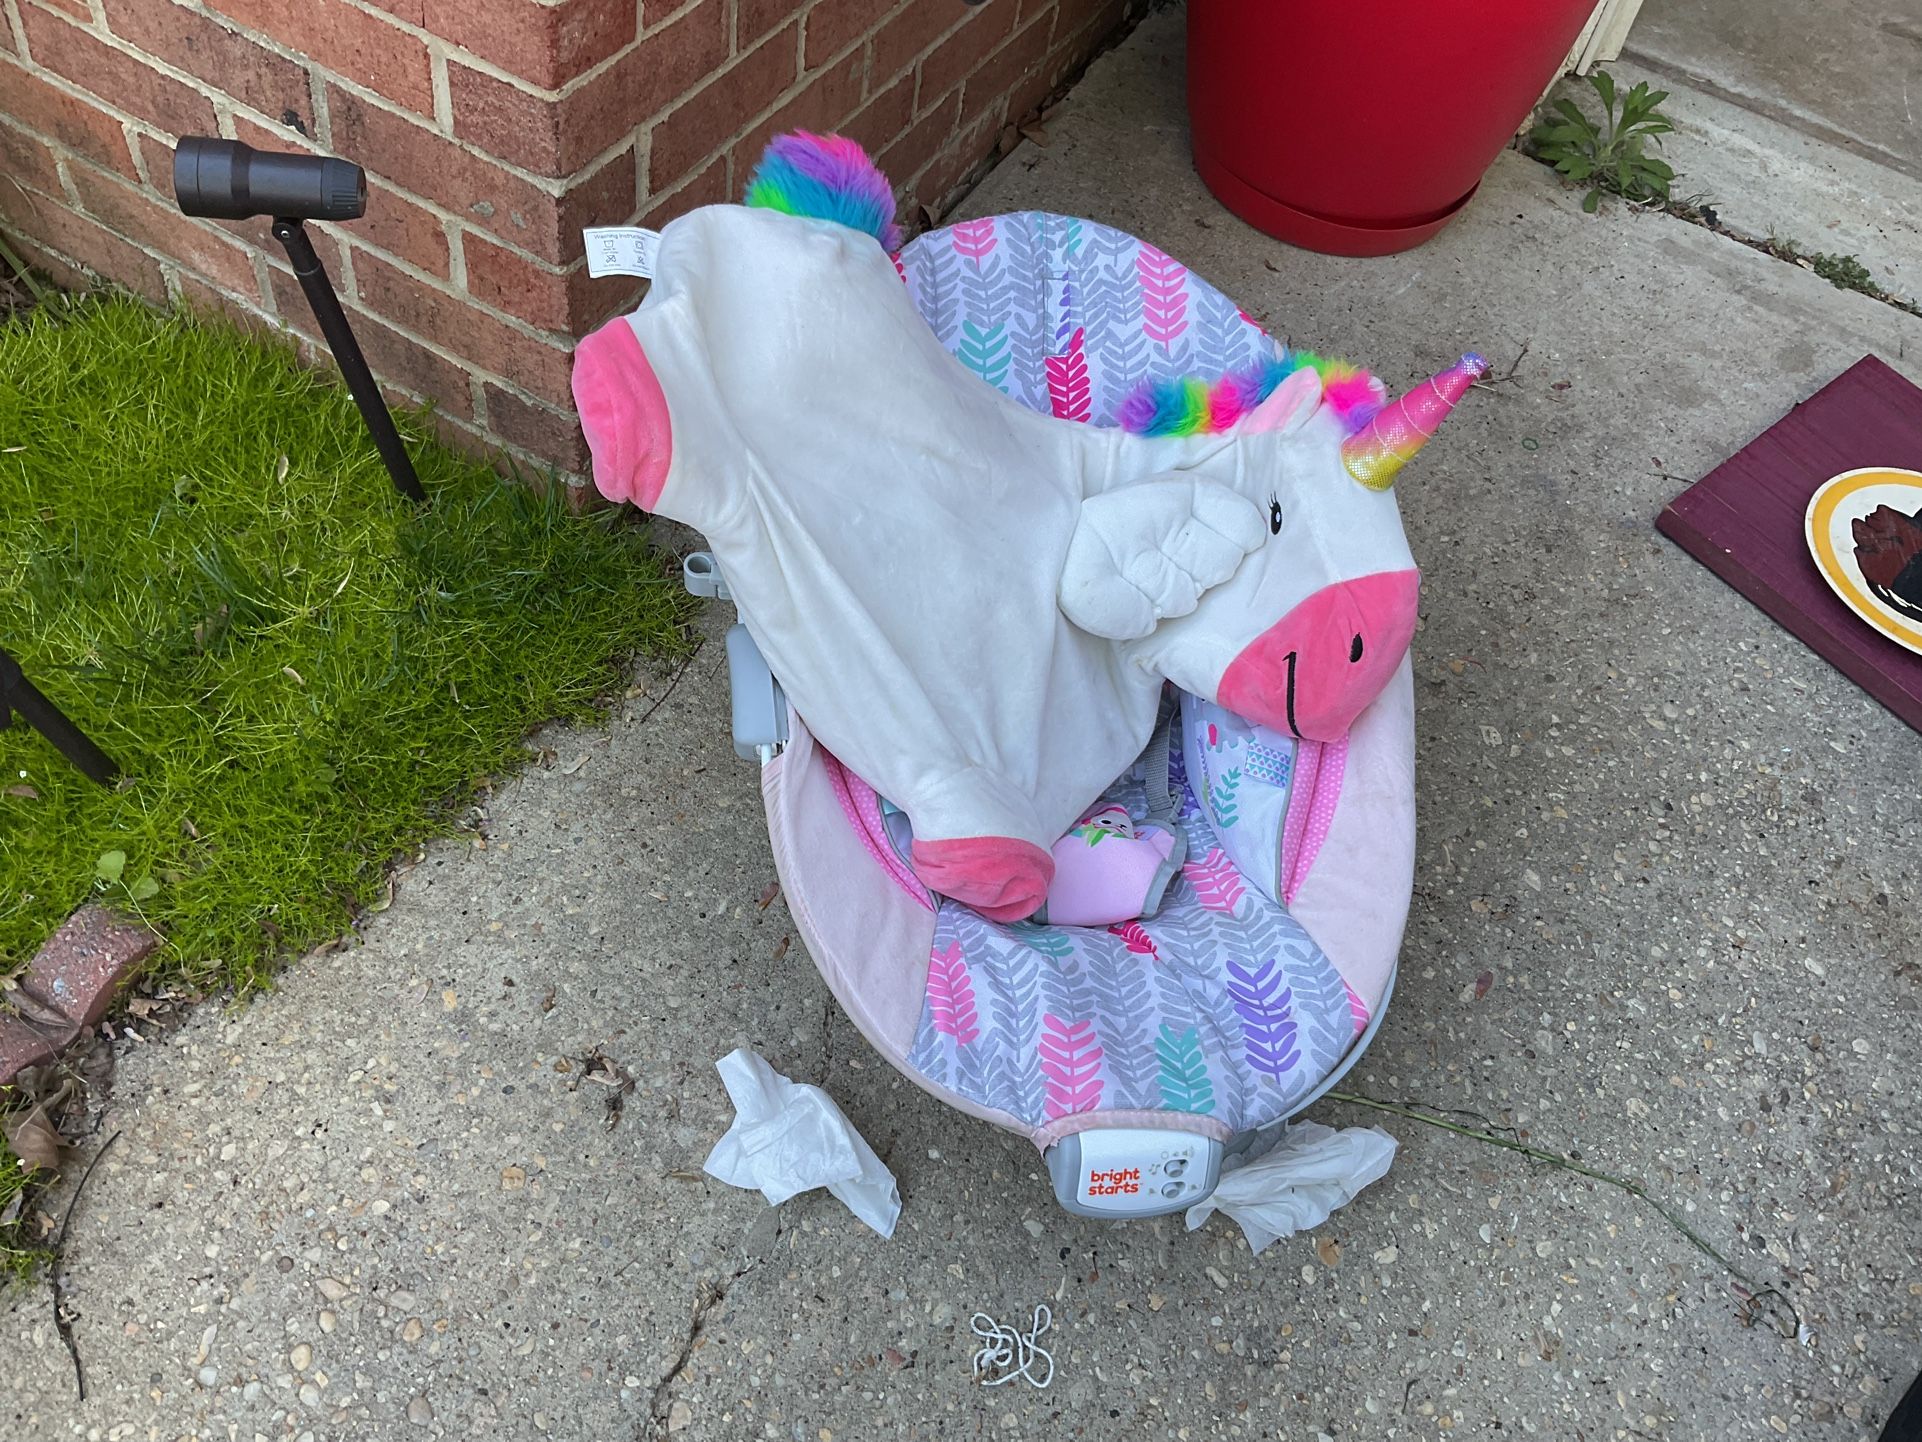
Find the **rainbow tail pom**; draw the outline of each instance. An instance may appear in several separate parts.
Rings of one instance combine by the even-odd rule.
[[[858,144],[844,137],[795,132],[772,139],[750,179],[744,202],[749,206],[833,221],[874,236],[890,254],[901,246],[901,230],[895,222],[895,200],[889,182]]]

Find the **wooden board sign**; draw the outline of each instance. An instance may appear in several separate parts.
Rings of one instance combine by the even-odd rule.
[[[1818,571],[1807,542],[1806,519],[1811,498],[1831,477],[1862,468],[1901,468],[1922,471],[1922,391],[1876,357],[1866,356],[1677,498],[1659,516],[1656,527],[1917,730],[1922,732],[1922,658],[1868,625],[1848,608]]]

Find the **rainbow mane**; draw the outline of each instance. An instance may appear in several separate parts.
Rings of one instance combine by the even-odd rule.
[[[1142,381],[1120,406],[1120,427],[1136,434],[1181,436],[1226,432],[1262,402],[1290,375],[1303,368],[1313,369],[1322,381],[1322,401],[1333,408],[1350,436],[1361,430],[1384,405],[1385,389],[1371,374],[1343,361],[1325,358],[1306,351],[1287,351],[1281,357],[1243,371],[1231,372],[1212,382],[1193,377]]]
[[[895,200],[888,181],[857,143],[844,137],[795,132],[773,138],[752,175],[746,191],[745,205],[796,215],[830,220],[874,236],[891,254],[901,246],[901,232],[894,220]]]

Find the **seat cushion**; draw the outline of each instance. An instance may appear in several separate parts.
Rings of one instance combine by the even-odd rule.
[[[1097,1112],[1187,1112],[1239,1132],[1285,1118],[1344,1057],[1369,1019],[1367,1009],[1309,934],[1278,902],[1239,874],[1195,798],[1176,746],[1170,760],[1189,860],[1156,917],[1103,929],[994,923],[955,901],[942,900],[937,913],[922,1016],[906,1065],[931,1082],[1038,1127]],[[1143,783],[1125,777],[1103,796],[1140,820],[1148,814]]]

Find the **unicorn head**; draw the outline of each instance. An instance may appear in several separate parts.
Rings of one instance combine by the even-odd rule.
[[[1204,454],[1198,469],[1247,504],[1248,514],[1227,520],[1247,553],[1228,578],[1195,597],[1183,615],[1151,606],[1118,627],[1082,608],[1096,629],[1126,643],[1138,664],[1286,735],[1325,740],[1338,739],[1383,688],[1409,646],[1417,621],[1418,577],[1390,487],[1400,468],[1431,435],[1487,364],[1474,354],[1386,404],[1381,383],[1351,366],[1295,351],[1253,372],[1231,375],[1211,385],[1193,380],[1146,383],[1124,403],[1122,427],[1143,436],[1219,436],[1236,441],[1232,465]]]

